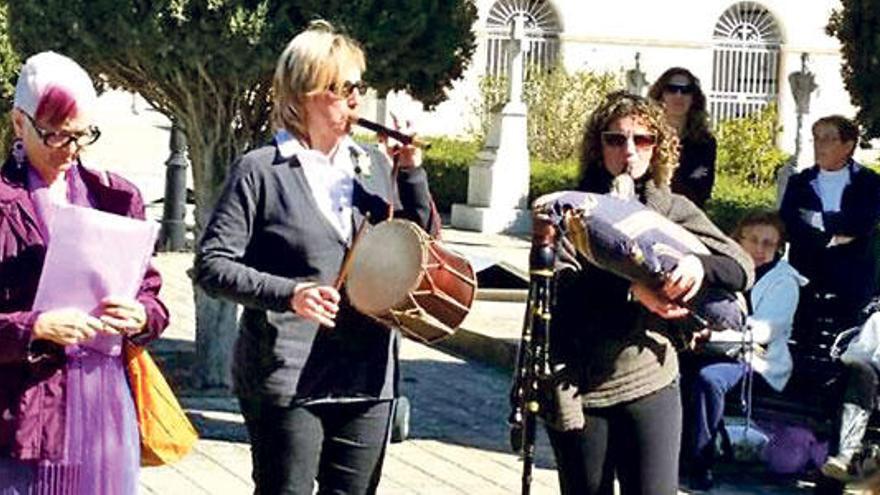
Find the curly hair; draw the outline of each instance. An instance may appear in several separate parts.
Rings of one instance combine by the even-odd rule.
[[[684,129],[681,136],[682,139],[692,139],[698,141],[705,141],[712,135],[709,123],[709,117],[706,107],[706,98],[701,88],[700,80],[687,69],[680,67],[673,67],[668,69],[653,83],[648,92],[648,97],[662,105],[664,90],[674,76],[685,76],[695,88],[692,94],[692,103],[689,109]]]
[[[656,103],[642,97],[620,91],[608,94],[605,100],[592,114],[585,127],[581,145],[580,172],[582,181],[588,171],[599,167],[604,168],[601,135],[614,121],[626,117],[635,117],[642,121],[656,136],[657,140],[651,160],[649,172],[656,186],[668,186],[679,159],[679,141],[675,131],[667,122],[662,108]]]

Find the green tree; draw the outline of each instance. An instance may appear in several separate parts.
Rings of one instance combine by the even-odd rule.
[[[260,0],[43,0],[8,0],[12,41],[22,54],[51,49],[70,55],[106,85],[137,92],[186,131],[193,171],[198,236],[219,193],[230,161],[243,151],[264,142],[268,138],[271,79],[277,57],[290,38],[312,19],[326,18],[361,42],[367,52],[368,68],[365,78],[382,94],[391,89],[407,91],[429,108],[444,100],[453,81],[461,76],[473,53],[475,42],[471,27],[477,16],[473,0],[408,0],[300,0],[296,2]],[[202,386],[227,386],[227,366],[236,315],[233,303],[210,299],[196,287],[198,375]]]
[[[524,84],[523,98],[528,108],[528,144],[530,155],[546,162],[562,161],[577,158],[584,127],[588,117],[606,95],[622,86],[621,76],[612,72],[596,72],[581,70],[569,74],[560,60],[551,70],[531,70]],[[478,128],[473,130],[475,140],[481,143],[489,131],[495,114],[501,111],[508,98],[508,82],[505,76],[486,76],[480,79],[480,98],[472,104],[472,110],[478,118]]]
[[[875,0],[841,0],[841,7],[834,10],[826,29],[829,35],[837,37],[840,42],[843,59],[841,70],[845,85],[851,96],[853,104],[859,108],[856,118],[868,138],[880,137],[880,38],[877,34],[880,30],[880,8]]]
[[[5,153],[10,143],[11,135],[11,123],[8,116],[11,109],[14,93],[14,87],[20,62],[19,57],[10,44],[7,26],[7,8],[5,2],[0,2],[0,154]],[[4,154],[0,160],[5,159]]]
[[[778,112],[776,106],[773,104],[761,110],[741,118],[723,121],[717,126],[716,135],[718,141],[717,166],[719,173],[735,178],[746,185],[758,187],[767,187],[774,183],[777,171],[789,157],[776,146],[775,140],[781,129],[778,123]]]

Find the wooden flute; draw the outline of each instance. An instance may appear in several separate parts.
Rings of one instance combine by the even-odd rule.
[[[405,145],[411,145],[426,150],[431,149],[431,143],[390,128],[363,118],[358,117],[351,119],[353,123],[361,127],[365,128],[374,132],[391,138]]]

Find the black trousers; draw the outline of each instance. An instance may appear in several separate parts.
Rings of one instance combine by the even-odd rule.
[[[682,413],[678,382],[634,401],[606,408],[585,409],[586,423],[584,430],[561,432],[548,428],[548,434],[555,453],[562,495],[613,495],[613,482],[616,475],[620,483],[621,495],[676,495],[678,486],[678,466],[682,423]]]
[[[380,477],[390,423],[392,401],[339,403],[291,407],[280,407],[266,401],[238,398],[250,437],[253,466],[252,476],[256,486],[255,495],[312,495],[316,479],[318,484],[318,494],[358,495],[375,493]]]

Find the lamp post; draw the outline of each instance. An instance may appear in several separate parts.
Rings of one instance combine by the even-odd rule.
[[[170,147],[171,153],[166,163],[165,194],[163,202],[163,216],[160,234],[160,251],[181,251],[185,249],[186,228],[185,224],[186,202],[186,170],[188,165],[186,135],[177,123],[173,123],[170,135]]]

